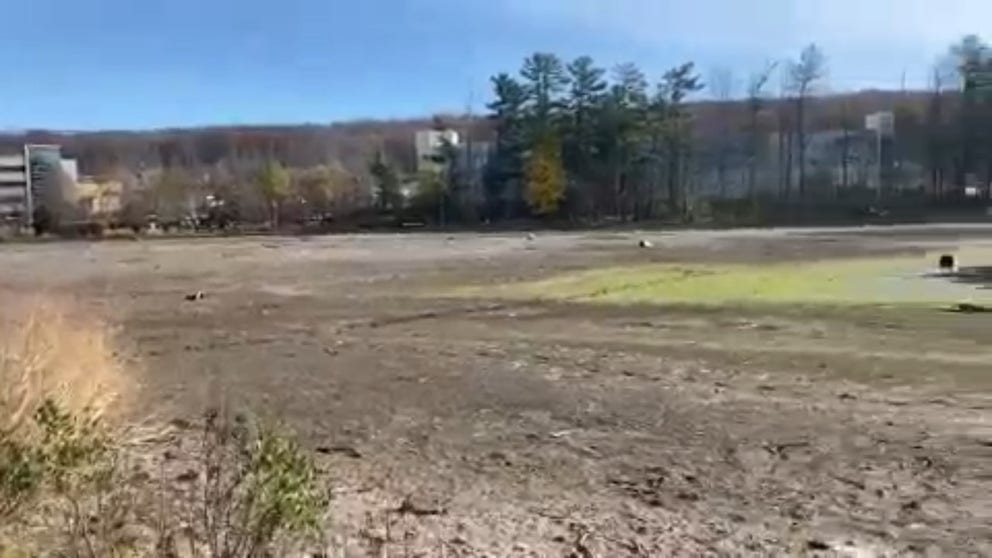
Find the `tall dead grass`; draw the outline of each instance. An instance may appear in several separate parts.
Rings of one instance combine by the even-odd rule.
[[[126,396],[129,388],[124,369],[114,350],[111,331],[106,324],[70,302],[51,297],[39,298],[26,301],[0,300],[0,434],[13,434],[47,398],[55,401],[62,409],[74,413],[83,413],[94,418],[102,418]]]

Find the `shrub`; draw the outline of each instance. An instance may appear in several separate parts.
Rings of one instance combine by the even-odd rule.
[[[26,303],[0,298],[5,311],[0,318],[0,471],[0,517],[10,517],[39,494],[43,488],[60,489],[63,493],[83,481],[77,476],[83,468],[109,457],[109,444],[100,427],[100,419],[126,387],[124,376],[111,345],[107,328],[95,320],[78,315],[70,317],[68,304],[37,299]]]
[[[34,412],[30,422],[20,425],[18,431],[0,439],[0,502],[4,503],[0,510],[4,519],[20,519],[17,514],[28,504],[39,500],[44,506],[42,515],[55,521],[59,535],[63,536],[66,551],[73,556],[109,556],[119,546],[118,539],[112,535],[111,526],[121,527],[120,513],[127,511],[127,506],[105,504],[117,495],[115,451],[98,420],[84,414],[75,416],[62,409],[52,400],[46,400]]]
[[[129,455],[117,432],[108,425],[105,417],[128,386],[104,328],[92,326],[93,320],[70,319],[53,304],[37,304],[14,319],[0,316],[0,467],[0,527],[46,520],[44,550],[59,549],[58,555],[92,558],[129,555],[191,556],[209,558],[250,558],[273,555],[279,548],[300,547],[319,532],[329,502],[313,460],[291,437],[265,424],[239,417],[229,422],[216,412],[207,413],[192,474],[174,482],[148,483],[122,464]],[[186,508],[166,506],[179,493]],[[6,552],[4,533],[0,532],[0,556]],[[158,517],[150,528],[150,517]]]
[[[33,447],[21,443],[3,436],[0,440],[0,521],[11,517],[36,495],[40,488],[43,476],[43,467],[35,452]]]
[[[268,426],[238,416],[232,421],[222,420],[218,412],[209,412],[204,424],[197,475],[197,485],[188,515],[199,519],[192,535],[202,542],[202,548],[192,554],[214,558],[246,558],[269,555],[275,545],[296,544],[318,534],[328,502],[313,461],[293,439]],[[165,539],[167,547],[174,544],[176,533],[168,533]]]

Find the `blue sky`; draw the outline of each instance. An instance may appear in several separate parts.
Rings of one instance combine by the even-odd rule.
[[[929,67],[950,42],[992,20],[992,0],[25,0],[4,0],[4,33],[0,33],[0,63],[5,69],[0,90],[0,129],[51,128],[66,129],[143,128],[211,124],[324,122],[353,119],[415,116],[482,106],[489,94],[488,77],[497,71],[516,71],[523,56],[536,50],[553,51],[567,58],[588,53],[607,67],[623,61],[635,61],[655,80],[665,68],[686,60],[695,61],[704,77],[717,67],[733,68],[740,83],[767,60],[794,56],[806,43],[817,42],[829,57],[829,90],[899,86],[904,72],[909,86],[925,86]]]

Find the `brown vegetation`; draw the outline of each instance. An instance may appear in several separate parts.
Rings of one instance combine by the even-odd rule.
[[[69,412],[78,413],[86,412],[100,418],[122,405],[131,389],[131,382],[116,356],[111,333],[106,325],[65,301],[40,297],[29,301],[3,300],[4,313],[0,318],[0,390],[0,432],[10,433],[18,429],[46,399],[50,399]]]

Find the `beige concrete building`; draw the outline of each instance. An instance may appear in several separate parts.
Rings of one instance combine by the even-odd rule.
[[[107,217],[118,213],[122,208],[123,183],[119,180],[109,180],[90,177],[83,177],[76,182],[71,202],[79,208],[89,218]]]

